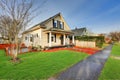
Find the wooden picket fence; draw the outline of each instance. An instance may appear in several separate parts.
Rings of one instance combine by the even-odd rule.
[[[75,43],[75,45],[81,47],[94,48],[96,47],[96,42],[90,41],[82,41],[76,40]]]

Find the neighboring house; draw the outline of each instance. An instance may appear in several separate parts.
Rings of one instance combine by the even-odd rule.
[[[84,28],[77,28],[72,30],[75,36],[96,36],[98,35],[94,33],[89,31],[86,27],[82,27]]]
[[[23,33],[23,42],[24,42],[26,46],[40,46],[44,48],[45,47],[59,46],[64,45],[74,44],[74,37],[73,33],[70,28],[67,24],[64,19],[60,13],[56,14],[55,16],[51,17],[48,19],[36,25],[24,32]],[[72,36],[72,44],[69,37]]]

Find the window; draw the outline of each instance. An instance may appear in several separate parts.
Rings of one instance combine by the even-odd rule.
[[[64,22],[58,20],[54,20],[53,18],[53,28],[64,29]]]
[[[54,40],[54,36],[52,36],[51,39],[52,43]]]
[[[51,40],[52,42],[56,42],[56,34],[52,34],[51,36]]]
[[[56,34],[52,34],[51,37],[51,42],[56,42]],[[49,33],[47,33],[47,38],[49,44]]]
[[[30,38],[30,42],[33,42],[33,35],[31,35]]]
[[[60,22],[60,29],[63,29],[64,27],[64,23],[62,22]]]
[[[30,38],[30,42],[33,42],[33,38],[31,36]]]
[[[55,42],[55,34],[52,34],[51,37],[51,41],[54,42]]]

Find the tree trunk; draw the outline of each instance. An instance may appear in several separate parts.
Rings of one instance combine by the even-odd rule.
[[[13,61],[16,62],[17,61],[18,49],[18,36],[16,34],[14,42],[13,46],[14,44],[13,51]]]

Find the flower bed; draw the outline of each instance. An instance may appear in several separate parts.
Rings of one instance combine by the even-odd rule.
[[[91,55],[94,54],[99,51],[98,49],[90,48],[84,48],[78,47],[75,47],[71,48],[56,48],[43,51],[46,52],[54,52],[60,50],[70,50],[79,52],[83,52]]]

